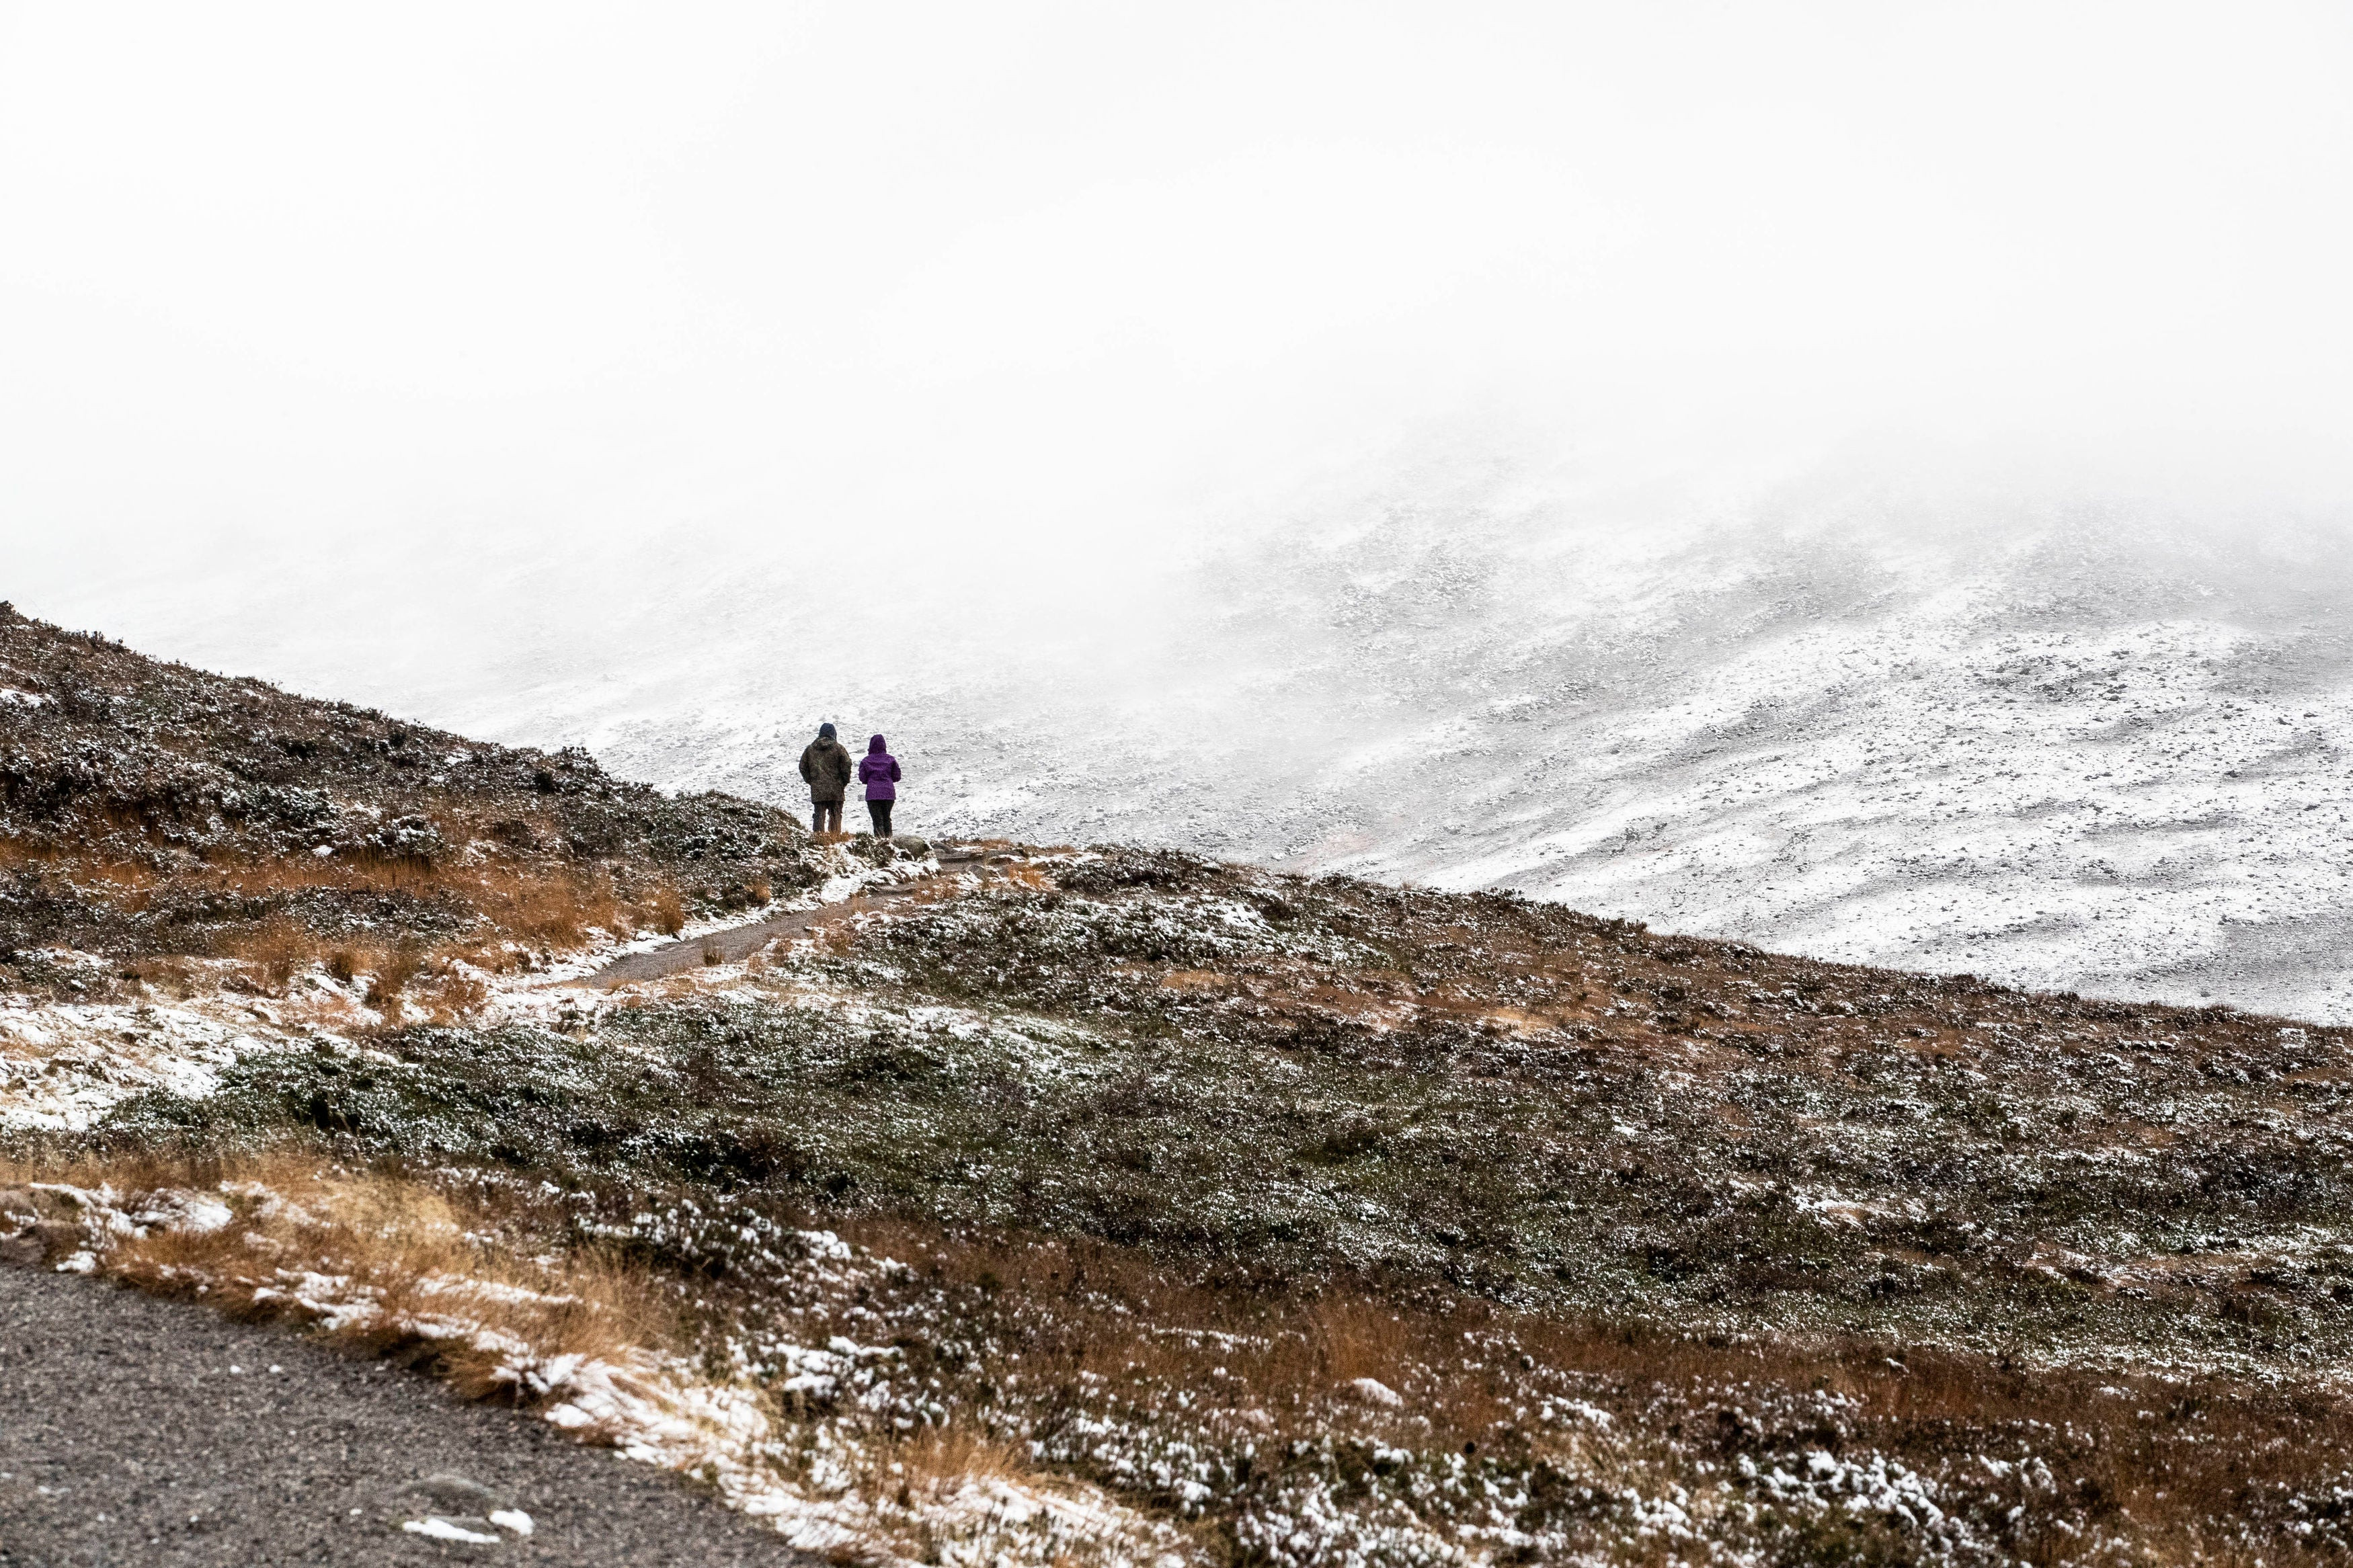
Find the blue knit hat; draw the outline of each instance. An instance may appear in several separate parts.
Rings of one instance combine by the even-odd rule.
[[[830,722],[821,723],[818,734],[820,739],[831,740],[836,737],[836,726]]]

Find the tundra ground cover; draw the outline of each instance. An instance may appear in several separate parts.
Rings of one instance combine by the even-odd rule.
[[[923,901],[840,919],[789,947],[611,995],[573,991],[535,1016],[402,1027],[243,1059],[201,1098],[159,1090],[124,1100],[76,1144],[112,1158],[302,1147],[349,1170],[403,1170],[441,1185],[565,1194],[538,1247],[618,1247],[675,1296],[681,1352],[767,1395],[786,1485],[886,1475],[895,1445],[957,1430],[1175,1527],[1211,1556],[1302,1562],[1666,1554],[1704,1542],[1755,1560],[2074,1560],[2093,1540],[2219,1552],[2323,1528],[2339,1470],[2348,1282],[2333,1037],[2265,1020],[2035,996],[1687,942],[1543,906],[1272,878],[1163,855],[1110,851],[998,854]],[[839,1236],[859,1261],[815,1282],[800,1235]],[[877,1362],[811,1360],[837,1338],[896,1351]]]
[[[609,991],[574,984],[582,950],[506,928],[493,901],[469,901],[465,940],[515,962],[463,964],[473,993],[385,1006],[406,905],[338,951],[265,961],[236,944],[304,909],[269,898],[218,910],[184,945],[112,912],[76,917],[90,945],[20,949],[0,997],[0,1104],[14,1182],[0,1247],[354,1337],[696,1474],[813,1546],[874,1559],[1235,1563],[2265,1561],[2339,1553],[2353,1494],[2344,1033],[2219,1010],[2143,1006],[1831,964],[1670,936],[1523,900],[1274,876],[1166,853],[979,846],[888,907],[847,905],[765,952]],[[684,889],[681,924],[718,922],[758,867],[805,889],[883,846],[808,846],[781,824],[772,856],[717,862],[546,850],[539,870]],[[134,1071],[141,1041],[202,1008],[267,1012],[253,1038],[182,1076]],[[66,1054],[117,1078],[70,1127],[20,1116]],[[50,904],[89,898],[72,833],[8,838]],[[166,901],[229,876],[219,850],[156,852]]]

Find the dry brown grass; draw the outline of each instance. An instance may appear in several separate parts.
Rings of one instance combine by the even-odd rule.
[[[195,994],[203,984],[197,966],[185,958],[174,955],[133,959],[123,964],[120,972],[122,977],[174,998],[185,998]]]
[[[1037,1475],[1034,1464],[1018,1446],[990,1436],[970,1424],[943,1428],[923,1428],[888,1451],[888,1464],[899,1466],[898,1477],[904,1490],[937,1494],[973,1480],[1002,1479],[1027,1484]]]
[[[685,908],[675,888],[666,883],[657,888],[648,906],[653,925],[662,934],[674,937],[680,933],[686,921]]]
[[[268,859],[190,861],[160,871],[135,859],[36,849],[19,839],[0,840],[0,866],[22,867],[70,885],[79,898],[102,907],[136,912],[166,895],[178,901],[249,900],[280,907],[254,919],[206,925],[184,952],[147,955],[124,963],[122,978],[176,997],[188,994],[200,979],[187,959],[229,959],[242,967],[211,983],[281,995],[294,978],[315,964],[345,984],[364,981],[367,1004],[383,1010],[412,1003],[436,1022],[460,1021],[483,1005],[488,991],[468,969],[501,973],[538,967],[542,958],[584,946],[598,931],[620,936],[650,925],[674,935],[686,922],[686,906],[677,888],[663,883],[639,902],[621,896],[608,873],[558,863],[495,858],[470,864],[436,864],[418,858],[301,855]],[[290,901],[321,891],[400,899],[439,908],[431,923],[459,933],[438,942],[406,937],[390,942],[313,927],[289,907]]]
[[[1852,1438],[1921,1468],[1975,1453],[2015,1453],[2022,1433],[2045,1448],[2054,1433],[2073,1434],[2065,1493],[2125,1527],[2165,1561],[2236,1562],[2220,1532],[2253,1495],[2315,1487],[2353,1465],[2353,1405],[2333,1394],[2254,1386],[2218,1373],[2189,1383],[2116,1373],[2028,1368],[1966,1352],[1911,1350],[1822,1334],[1727,1342],[1619,1323],[1522,1315],[1476,1301],[1440,1313],[1396,1305],[1369,1285],[1333,1281],[1310,1297],[1206,1286],[1134,1252],[1096,1243],[971,1237],[915,1222],[833,1220],[841,1235],[982,1293],[986,1314],[1020,1351],[1022,1376],[1080,1394],[1092,1379],[1206,1391],[1264,1413],[1277,1439],[1324,1433],[1355,1379],[1372,1377],[1405,1396],[1403,1415],[1361,1405],[1350,1417],[1372,1432],[1409,1421],[1411,1445],[1514,1447],[1649,1489],[1681,1479],[1720,1435],[1718,1411],[1739,1409],[1752,1422],[1777,1389],[1852,1400]],[[1562,1375],[1620,1420],[1609,1431],[1530,1427],[1525,1414]],[[2019,1542],[2023,1562],[2063,1561],[2081,1544],[2055,1531]]]
[[[164,888],[182,899],[231,897],[276,902],[314,891],[396,897],[449,905],[473,914],[497,933],[542,948],[575,946],[593,929],[617,932],[634,928],[643,921],[684,922],[683,906],[676,889],[664,885],[639,909],[619,896],[607,873],[558,864],[498,858],[470,864],[434,862],[419,857],[348,855],[193,861],[161,871],[136,860],[74,853],[37,854],[18,840],[5,840],[8,858],[0,860],[68,882],[90,901],[130,912],[142,911]]]
[[[512,1381],[496,1374],[511,1352],[478,1344],[467,1334],[427,1333],[419,1324],[460,1322],[518,1342],[542,1358],[571,1354],[618,1363],[635,1348],[671,1349],[679,1324],[647,1270],[598,1251],[554,1254],[479,1239],[512,1233],[515,1215],[486,1202],[459,1200],[430,1185],[396,1175],[340,1170],[291,1154],[222,1160],[144,1156],[40,1168],[0,1166],[0,1184],[58,1180],[90,1188],[108,1184],[125,1195],[165,1188],[225,1194],[236,1216],[230,1225],[208,1233],[168,1229],[119,1242],[103,1261],[106,1273],[160,1294],[196,1299],[242,1320],[310,1321],[315,1315],[294,1300],[305,1273],[337,1278],[330,1291],[338,1301],[377,1300],[379,1310],[330,1330],[332,1338],[375,1352],[429,1352],[438,1373],[470,1398],[493,1394]]]
[[[282,989],[294,974],[311,963],[321,962],[324,946],[320,939],[290,918],[275,915],[219,937],[211,945],[218,956],[240,959],[257,967],[263,980],[271,990]]]
[[[366,980],[366,1005],[385,1011],[412,1001],[435,1023],[455,1022],[471,1016],[489,1000],[489,988],[460,966],[468,963],[485,969],[501,969],[510,962],[505,955],[472,943],[452,943],[431,949],[407,939],[386,943],[364,943],[321,937],[285,917],[274,917],[224,935],[212,944],[216,953],[245,965],[238,988],[282,995],[295,976],[315,964],[343,984]],[[186,994],[187,985],[174,986],[168,978],[179,959],[143,960],[125,966],[124,973],[178,994]]]
[[[380,955],[371,971],[371,984],[366,999],[371,1006],[386,1007],[406,991],[425,967],[425,961],[418,948],[413,943],[403,942]]]
[[[923,1259],[942,1279],[977,1289],[992,1300],[994,1314],[1019,1321],[1025,1370],[1031,1376],[1094,1377],[1249,1391],[1282,1430],[1318,1420],[1335,1390],[1366,1376],[1402,1389],[1417,1372],[1460,1361],[1466,1333],[1490,1324],[1478,1311],[1442,1317],[1399,1308],[1368,1290],[1338,1285],[1307,1296],[1220,1288],[1189,1279],[1136,1250],[1090,1240],[977,1238],[916,1221],[835,1218],[830,1221],[845,1237],[889,1257]],[[1451,1443],[1491,1426],[1498,1394],[1450,1373],[1417,1401],[1416,1413]]]
[[[870,1541],[835,1552],[832,1560],[849,1564],[889,1561],[924,1563],[1039,1561],[1037,1543],[991,1539],[996,1503],[969,1494],[1003,1488],[1033,1500],[1060,1499],[1078,1505],[1078,1514],[1096,1528],[1060,1539],[1047,1560],[1050,1568],[1123,1568],[1141,1561],[1164,1560],[1168,1542],[1152,1544],[1127,1536],[1115,1526],[1108,1534],[1097,1534],[1103,1521],[1085,1485],[1039,1465],[1022,1443],[997,1438],[970,1423],[942,1428],[923,1428],[868,1450],[860,1489],[878,1503],[896,1504],[897,1512],[878,1508]],[[1219,1561],[1212,1529],[1198,1526],[1187,1533],[1194,1538],[1193,1562]]]

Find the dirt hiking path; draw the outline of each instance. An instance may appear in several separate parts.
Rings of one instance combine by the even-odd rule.
[[[739,963],[779,937],[797,935],[834,915],[864,908],[885,907],[912,897],[950,873],[948,868],[980,859],[978,851],[943,851],[938,857],[943,870],[911,881],[859,892],[841,901],[773,916],[762,921],[678,941],[623,957],[590,974],[562,984],[606,988],[632,982],[649,980],[713,963]]]

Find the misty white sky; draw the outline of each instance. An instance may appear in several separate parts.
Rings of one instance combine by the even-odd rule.
[[[983,574],[1136,563],[1430,432],[1483,431],[1613,483],[1778,472],[1852,437],[1997,446],[2136,484],[2262,484],[2302,499],[2341,500],[2353,360],[2353,12],[2340,5],[0,5],[0,590],[37,615],[220,649],[186,596],[301,627],[323,574],[381,584],[414,608],[463,597],[452,564],[658,548],[753,563],[787,594],[881,561]]]

